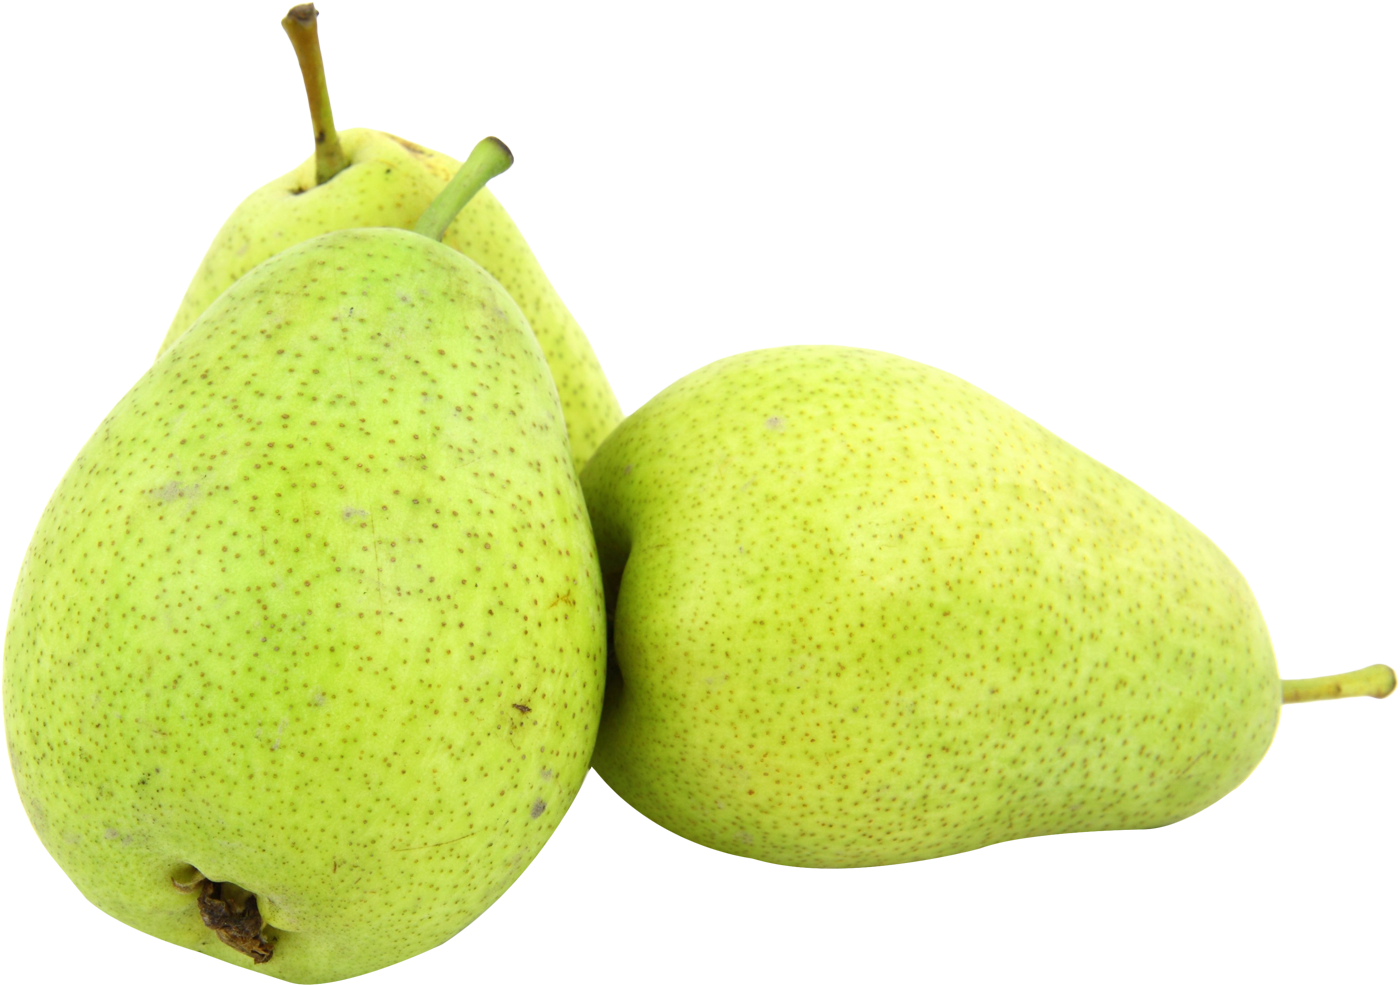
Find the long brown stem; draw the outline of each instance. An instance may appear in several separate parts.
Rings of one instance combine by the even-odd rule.
[[[334,124],[320,47],[317,26],[318,13],[312,2],[292,7],[281,23],[295,49],[303,77],[315,135],[316,153],[316,184],[323,184],[348,165]]]

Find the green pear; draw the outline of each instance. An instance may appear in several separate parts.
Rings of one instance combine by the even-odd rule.
[[[612,663],[593,767],[639,812],[686,838],[726,852],[790,865],[832,867],[898,863],[966,851],[1006,840],[1063,832],[1158,827],[1200,811],[1242,782],[1270,747],[1284,697],[1265,623],[1242,575],[1204,535],[1142,490],[992,397],[945,373],[892,355],[840,347],[798,347],[748,353],[714,363],[669,387],[620,425],[582,472],[612,614]],[[1395,674],[1379,667],[1330,681],[1288,682],[1290,700],[1390,690]]]
[[[603,594],[589,525],[548,367],[518,305],[474,261],[416,231],[375,229],[332,232],[284,250],[226,290],[118,404],[78,455],[46,509],[21,567],[4,644],[4,710],[9,754],[21,799],[44,845],[87,898],[107,913],[152,935],[293,982],[327,982],[371,971],[433,947],[460,931],[505,891],[545,843],[582,784],[595,738],[607,663]],[[483,143],[444,195],[457,195],[501,167],[503,145]]]
[[[283,23],[301,62],[316,138],[316,153],[299,166],[247,196],[219,230],[191,282],[160,348],[163,354],[225,289],[262,261],[287,247],[332,230],[374,226],[412,228],[424,209],[458,169],[458,161],[388,133],[363,129],[335,131],[317,33],[317,12],[311,3],[292,8]],[[490,191],[482,190],[462,211],[441,240],[472,258],[505,287],[525,315],[545,355],[558,390],[577,468],[581,467],[608,432],[622,419],[621,410],[587,339],[551,285],[516,225]]]

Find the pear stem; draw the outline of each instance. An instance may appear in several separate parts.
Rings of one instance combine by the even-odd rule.
[[[1284,704],[1349,697],[1366,696],[1383,699],[1396,689],[1397,679],[1394,670],[1384,664],[1375,664],[1360,670],[1342,674],[1316,678],[1282,681]]]
[[[457,214],[490,179],[508,169],[513,164],[513,155],[507,146],[496,137],[488,137],[479,142],[448,184],[427,207],[415,225],[414,231],[435,240],[440,241]]]
[[[311,2],[292,7],[281,23],[295,50],[302,73],[315,135],[316,184],[320,185],[331,179],[349,163],[345,155],[334,124],[319,42],[317,24],[318,12]]]

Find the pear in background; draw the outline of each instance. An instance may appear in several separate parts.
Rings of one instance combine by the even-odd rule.
[[[227,290],[115,407],[80,453],[47,507],[22,565],[4,645],[4,709],[9,753],[21,799],[44,845],[87,898],[111,915],[150,934],[292,982],[326,982],[370,971],[436,946],[463,928],[511,885],[558,824],[586,774],[605,681],[605,623],[596,556],[553,385],[540,348],[513,299],[469,258],[434,241],[457,203],[510,160],[502,144],[484,140],[419,228],[336,231],[281,251]]]
[[[798,347],[748,353],[717,362],[675,383],[624,422],[601,446],[582,475],[613,615],[612,663],[594,766],[615,791],[646,816],[687,838],[726,852],[794,866],[866,866],[942,856],[1012,839],[1064,832],[1161,826],[1194,814],[1239,785],[1263,757],[1275,732],[1282,701],[1390,691],[1396,678],[1385,666],[1320,681],[1281,683],[1266,626],[1243,576],[1200,531],[1139,488],[987,394],[945,373],[895,356],[840,347]]]
[[[335,131],[317,34],[317,13],[312,3],[294,7],[283,21],[302,67],[316,138],[316,153],[296,169],[257,190],[240,204],[217,234],[187,290],[159,351],[164,352],[229,285],[262,261],[293,244],[336,229],[386,226],[412,228],[424,209],[458,169],[458,161],[387,133],[364,129]],[[587,339],[555,291],[514,223],[493,195],[485,189],[464,208],[441,241],[472,258],[505,287],[525,315],[540,344],[555,380],[569,433],[575,465],[579,468],[621,417],[621,410]]]

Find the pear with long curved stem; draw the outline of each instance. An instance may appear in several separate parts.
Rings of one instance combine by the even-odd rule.
[[[263,260],[305,239],[337,229],[384,226],[410,229],[459,167],[457,160],[385,132],[363,129],[336,132],[319,40],[317,12],[311,3],[294,7],[282,22],[301,67],[315,138],[315,153],[294,170],[259,189],[241,203],[219,231],[190,284],[159,350],[163,354],[225,289]],[[579,469],[623,415],[590,344],[549,281],[517,227],[490,191],[485,189],[467,204],[443,234],[442,242],[473,259],[499,281],[523,311],[550,366],[568,428],[575,467]]]

